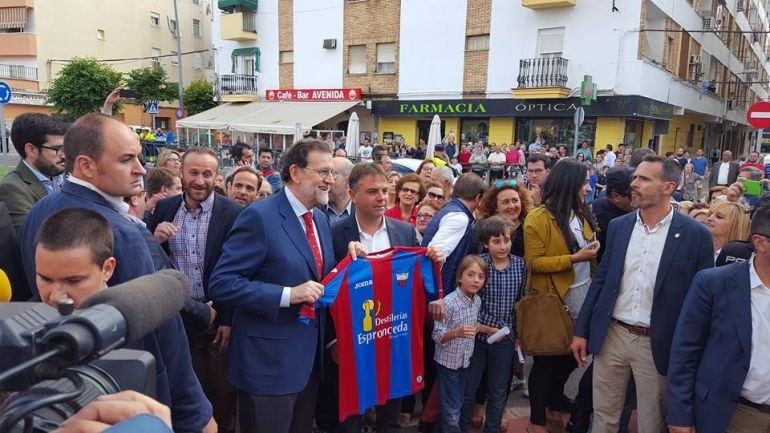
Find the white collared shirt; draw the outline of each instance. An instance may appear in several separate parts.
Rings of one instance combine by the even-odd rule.
[[[360,242],[363,244],[367,252],[370,253],[384,250],[391,247],[390,239],[389,239],[385,217],[382,217],[382,221],[380,226],[373,235],[369,235],[362,230],[358,219],[358,215],[355,216],[358,229]]]
[[[673,206],[667,216],[653,227],[649,227],[641,220],[638,210],[636,222],[629,240],[624,265],[623,275],[620,282],[619,292],[613,312],[613,317],[618,320],[633,325],[645,327],[650,327],[651,314],[655,285],[661,258],[673,216]]]
[[[67,181],[81,186],[89,189],[97,193],[101,196],[118,212],[122,215],[127,215],[129,210],[129,205],[123,201],[123,197],[114,197],[107,194],[99,189],[91,183],[87,181],[77,178],[74,176],[70,176]]]
[[[729,173],[730,163],[721,162],[719,167],[717,183],[719,185],[728,185]]]
[[[312,209],[307,209],[296,197],[287,185],[284,189],[290,205],[293,211],[298,219],[302,229],[303,233],[307,233],[304,219],[302,215],[308,212],[312,212]],[[291,287],[286,287],[283,289],[280,303],[280,307],[285,308],[290,307],[291,291]],[[313,222],[313,227],[319,252],[323,260],[323,251],[320,242],[320,236],[314,221]]]
[[[763,284],[757,273],[755,266],[755,257],[750,258],[749,279],[751,290],[751,319],[752,331],[751,345],[752,349],[749,369],[741,391],[741,396],[755,403],[766,405],[770,403],[770,353],[767,344],[770,339],[770,288]]]

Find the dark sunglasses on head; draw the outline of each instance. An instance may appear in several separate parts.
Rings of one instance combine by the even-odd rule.
[[[513,179],[509,179],[511,180],[502,180],[498,181],[494,184],[496,188],[501,188],[507,185],[512,186],[513,186],[517,185],[517,181]]]

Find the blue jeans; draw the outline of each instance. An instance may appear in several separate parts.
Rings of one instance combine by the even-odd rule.
[[[468,368],[449,369],[437,363],[438,376],[440,411],[440,433],[460,433],[460,413],[462,408],[467,379],[468,373]]]
[[[461,431],[465,433],[469,431],[472,421],[476,393],[483,375],[484,369],[487,368],[487,393],[486,418],[483,433],[499,433],[502,416],[507,402],[510,381],[513,369],[514,350],[514,344],[512,340],[506,337],[501,341],[491,345],[484,341],[476,340],[469,368],[468,378],[461,415],[460,423]]]

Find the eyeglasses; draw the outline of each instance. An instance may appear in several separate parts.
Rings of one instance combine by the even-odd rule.
[[[444,196],[440,194],[437,194],[432,192],[428,192],[427,195],[428,198],[442,201],[444,200]]]
[[[416,215],[416,219],[421,220],[430,220],[435,216],[432,214],[419,213]]]
[[[407,188],[401,188],[400,192],[408,193],[414,195],[419,195],[419,191],[413,189]]]
[[[540,174],[546,171],[546,169],[528,169],[527,172],[530,172],[536,174]]]
[[[42,145],[41,145],[38,147],[55,151],[55,152],[57,156],[61,153],[63,152],[63,146],[54,147]]]
[[[272,193],[264,191],[262,191],[258,193],[258,197],[263,198],[271,197]]]
[[[334,180],[338,177],[338,173],[330,169],[317,169],[309,167],[303,167],[303,169],[305,169],[310,170],[315,172],[322,178],[330,178]]]
[[[498,181],[494,184],[496,188],[501,188],[507,185],[509,186],[513,186],[517,185],[517,181],[513,179],[509,179],[511,180],[504,180]]]

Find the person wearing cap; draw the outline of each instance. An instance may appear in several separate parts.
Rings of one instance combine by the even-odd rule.
[[[431,159],[436,167],[441,167],[447,165],[449,161],[445,153],[445,147],[441,144],[437,144],[434,149],[434,155],[432,159]]]
[[[594,200],[591,204],[592,209],[600,229],[597,234],[597,238],[600,242],[600,251],[596,260],[600,261],[603,254],[608,228],[610,223],[613,219],[631,212],[630,191],[630,187],[632,170],[625,167],[614,167],[608,170],[606,178],[606,196]]]

